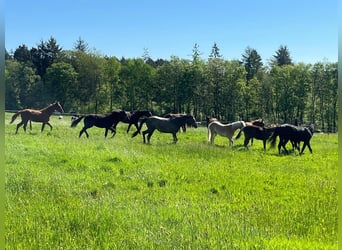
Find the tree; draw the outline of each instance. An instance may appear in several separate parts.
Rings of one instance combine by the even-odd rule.
[[[21,45],[16,49],[14,53],[13,58],[19,62],[26,63],[32,62],[31,61],[31,55],[29,50],[25,44]]]
[[[106,60],[104,72],[104,79],[107,84],[108,84],[109,88],[109,102],[110,110],[114,110],[114,106],[120,106],[121,103],[122,105],[122,100],[124,97],[124,90],[123,86],[121,86],[119,82],[120,79],[119,74],[120,76],[121,65],[117,58],[115,57],[111,57]]]
[[[260,69],[261,69],[263,65],[261,57],[256,50],[249,47],[247,47],[244,54],[242,56],[242,62],[241,60],[242,66],[243,64],[247,73],[246,76],[247,85],[250,81],[250,80],[254,78],[259,70]]]
[[[281,45],[279,49],[277,50],[275,55],[273,55],[273,58],[271,62],[271,65],[275,66],[292,65],[292,60],[290,56],[290,53],[287,47],[288,46],[285,46]]]
[[[74,46],[74,50],[82,52],[87,52],[88,50],[88,45],[80,36],[76,42],[75,42]]]
[[[43,97],[35,94],[36,87],[39,81],[40,81],[40,77],[35,74],[34,70],[30,67],[23,63],[20,63],[14,60],[7,60],[6,63],[6,73],[5,77],[6,89],[6,109],[19,109],[36,106],[37,100]]]
[[[46,89],[49,96],[51,100],[55,100],[60,101],[63,105],[65,111],[72,111],[76,109],[77,101],[76,103],[78,91],[75,87],[77,87],[77,77],[78,75],[71,64],[64,62],[58,62],[53,64],[47,69],[46,76]]]
[[[49,37],[51,38],[46,42],[45,43],[42,39],[41,41],[37,48],[33,48],[30,50],[32,61],[36,68],[37,72],[37,74],[41,76],[43,78],[46,72],[46,69],[54,62],[59,58],[60,53],[62,49],[57,43],[56,39],[53,38],[53,37]]]
[[[216,43],[215,42],[210,53],[207,67],[207,71],[208,87],[212,90],[208,91],[211,92],[211,102],[213,105],[213,115],[219,118],[220,110],[221,112],[219,105],[219,94],[224,75],[224,61],[219,51],[219,49]]]

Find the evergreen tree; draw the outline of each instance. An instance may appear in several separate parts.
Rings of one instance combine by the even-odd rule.
[[[263,65],[261,57],[256,50],[249,47],[247,47],[244,54],[242,56],[242,66],[243,64],[247,73],[246,75],[247,85],[251,79],[253,79],[258,71],[258,70],[262,68]]]
[[[31,62],[31,55],[29,50],[25,44],[21,45],[16,49],[14,53],[13,58],[19,62],[26,63]]]
[[[288,50],[287,46],[285,46],[281,45],[279,49],[277,50],[275,55],[273,55],[273,58],[271,62],[272,66],[276,66],[291,65],[293,64],[291,59],[289,50]]]
[[[88,50],[88,45],[80,36],[76,42],[75,42],[74,46],[74,50],[82,52],[87,52]]]

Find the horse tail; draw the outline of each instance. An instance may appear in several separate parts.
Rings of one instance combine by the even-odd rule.
[[[140,131],[144,123],[146,122],[147,118],[145,118],[141,120],[138,130],[132,134],[132,138],[136,136],[138,134],[140,134]]]
[[[80,117],[72,121],[71,126],[72,127],[76,127],[77,125],[85,116],[80,116]]]
[[[13,115],[11,120],[10,123],[11,125],[15,120],[21,113],[21,111],[19,111]]]
[[[271,136],[268,140],[270,143],[270,147],[273,148],[274,148],[276,143],[276,139],[279,133],[277,128],[276,127],[272,135]]]
[[[208,141],[211,142],[212,135],[211,130],[212,124],[209,124],[208,127],[207,132],[208,130]]]
[[[241,135],[243,130],[244,130],[244,126],[243,128],[241,128],[239,132],[235,138],[235,140],[240,138]]]

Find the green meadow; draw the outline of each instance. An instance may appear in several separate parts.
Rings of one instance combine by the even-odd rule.
[[[11,114],[6,114],[5,137],[5,181],[6,203],[5,237],[6,249],[206,249],[337,249],[337,201],[338,139],[337,134],[314,134],[311,143],[313,155],[306,149],[302,156],[292,152],[288,155],[278,155],[277,148],[263,150],[262,142],[257,140],[246,150],[243,146],[243,137],[235,141],[233,148],[228,147],[227,138],[216,136],[215,145],[208,144],[206,127],[188,129],[186,133],[178,133],[178,144],[172,144],[172,135],[155,132],[151,138],[151,145],[143,144],[141,134],[134,138],[130,136],[135,129],[131,128],[130,134],[126,134],[127,124],[119,123],[117,133],[114,138],[104,138],[104,129],[92,128],[88,130],[90,137],[77,138],[84,121],[75,128],[70,128],[71,120],[66,116],[61,120],[53,116],[50,123],[55,127],[50,133],[48,126],[42,134],[39,123],[32,123],[33,129],[25,132],[21,127],[18,134],[13,133],[20,119],[9,125]]]

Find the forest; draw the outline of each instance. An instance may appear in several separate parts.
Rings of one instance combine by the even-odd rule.
[[[160,115],[168,113],[191,113],[199,122],[208,117],[215,117],[223,121],[249,120],[262,117],[266,123],[293,123],[296,118],[303,124],[313,124],[323,132],[336,132],[338,119],[337,94],[337,62],[318,62],[311,64],[293,62],[288,47],[281,44],[268,63],[264,63],[256,49],[248,47],[242,52],[240,60],[227,60],[220,52],[219,46],[215,42],[207,59],[202,58],[198,43],[193,46],[190,59],[183,59],[173,55],[168,59],[151,59],[146,48],[140,58],[121,58],[103,55],[95,49],[90,49],[87,43],[81,38],[76,41],[72,50],[65,50],[61,47],[52,35],[46,42],[42,40],[30,49],[24,44],[5,54],[5,110],[15,110],[27,108],[42,108],[55,101],[60,101],[66,113],[88,114],[93,113],[106,113],[114,109],[121,109],[131,111],[148,108],[153,114]]]

